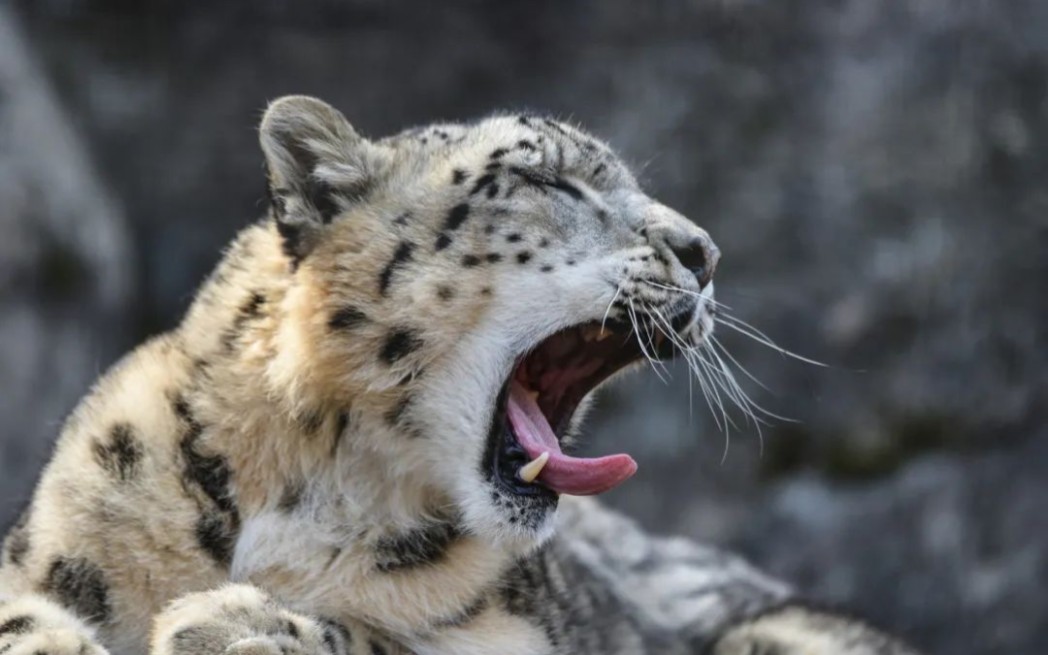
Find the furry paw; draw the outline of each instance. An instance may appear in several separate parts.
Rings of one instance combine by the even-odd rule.
[[[359,653],[387,652],[371,639],[362,639],[359,630],[351,633],[344,625],[299,614],[286,609],[256,588],[246,585],[231,585],[213,591],[187,595],[171,604],[155,620],[151,650],[152,655],[351,655]]]
[[[107,655],[107,651],[97,642],[91,629],[64,609],[49,601],[39,597],[28,596],[0,604],[0,652],[4,655],[35,655],[43,652],[49,655]]]

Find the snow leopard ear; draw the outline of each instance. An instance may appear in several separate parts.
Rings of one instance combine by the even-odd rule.
[[[321,100],[304,96],[286,96],[271,103],[264,114],[260,128],[260,143],[265,156],[268,178],[268,193],[278,228],[284,240],[284,250],[296,264],[310,252],[334,218],[368,193],[388,160],[386,150],[361,137],[340,112]]]

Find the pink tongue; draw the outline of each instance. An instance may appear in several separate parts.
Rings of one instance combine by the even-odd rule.
[[[629,455],[619,454],[596,458],[577,458],[563,454],[556,436],[536,402],[516,380],[511,380],[507,407],[508,417],[518,441],[532,460],[545,452],[549,452],[549,460],[537,478],[543,485],[559,493],[574,495],[593,495],[609,490],[623,482],[636,472],[637,464]]]

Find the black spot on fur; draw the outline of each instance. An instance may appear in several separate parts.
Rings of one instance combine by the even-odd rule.
[[[227,350],[232,350],[238,337],[242,334],[245,325],[250,321],[258,318],[262,316],[262,308],[266,301],[265,296],[260,292],[254,291],[250,295],[240,306],[230,329],[225,332],[222,337],[222,343]]]
[[[451,523],[443,522],[428,525],[405,534],[382,538],[376,545],[376,565],[379,571],[390,572],[435,564],[445,557],[450,546],[461,534],[458,528]]]
[[[385,648],[376,642],[372,641],[370,643],[370,647],[372,655],[387,655],[387,652]]]
[[[594,176],[598,176],[606,170],[606,163],[600,163],[593,169],[592,174]]]
[[[285,632],[290,636],[295,639],[300,639],[300,633],[298,628],[296,624],[291,620],[287,620],[286,625]]]
[[[486,188],[495,184],[496,175],[492,173],[488,173],[479,178],[470,192],[470,195],[476,195]]]
[[[382,271],[379,278],[379,286],[380,294],[385,296],[391,281],[392,276],[396,269],[402,267],[411,259],[415,244],[405,241],[399,244],[392,258],[387,264]]]
[[[470,208],[468,204],[464,203],[460,203],[451,209],[445,221],[444,230],[450,232],[458,229],[465,221],[469,217]]]
[[[30,513],[29,508],[26,508],[18,519],[14,524],[7,532],[7,536],[4,542],[4,552],[6,553],[7,561],[12,565],[17,566],[21,565],[30,547],[28,525]]]
[[[134,435],[132,425],[122,422],[111,426],[108,441],[96,441],[93,445],[93,452],[97,463],[112,476],[122,482],[131,479],[135,474],[142,455],[141,445]]]
[[[11,618],[0,624],[0,637],[7,635],[12,635],[23,634],[31,631],[34,625],[33,619],[29,616],[22,615]]]
[[[282,251],[291,261],[293,271],[297,268],[303,258],[300,254],[301,244],[303,236],[302,231],[302,226],[285,222],[277,219],[276,224],[277,230],[282,240]]]
[[[440,300],[444,301],[448,301],[454,297],[454,290],[450,287],[445,285],[437,286],[437,295]]]
[[[452,183],[456,185],[463,183],[466,179],[468,175],[466,171],[461,169],[454,169],[452,177]]]
[[[537,149],[536,145],[530,141],[523,139],[517,142],[517,147],[524,150],[533,151]]]
[[[340,330],[354,328],[366,322],[367,318],[365,314],[357,308],[352,306],[346,306],[336,311],[329,320],[328,324],[331,329]]]
[[[490,235],[494,233],[496,229],[494,225],[492,224],[487,224],[484,228],[484,232],[486,235]]]
[[[537,245],[541,248],[545,248],[549,246],[549,242],[548,238],[544,237],[543,238],[542,237]]]
[[[402,226],[406,225],[410,219],[411,215],[410,212],[405,212],[401,214],[393,221],[395,225]]]
[[[601,223],[607,223],[609,219],[608,213],[603,209],[597,209],[596,214]]]
[[[220,563],[228,565],[231,560],[232,551],[240,525],[239,513],[230,491],[231,471],[224,457],[217,455],[206,455],[199,452],[196,447],[204,427],[195,419],[189,406],[183,397],[177,396],[174,405],[175,411],[184,424],[184,431],[180,446],[184,466],[182,474],[185,486],[198,488],[204,496],[199,499],[201,513],[195,532],[201,548]]]
[[[568,259],[565,263],[569,266],[573,266],[577,264],[576,260],[572,259]]]
[[[480,258],[474,255],[466,255],[462,257],[461,264],[466,267],[474,267],[479,265],[481,261]]]
[[[381,359],[388,364],[393,364],[422,346],[423,342],[414,331],[407,329],[398,329],[391,332],[387,337],[380,354]]]
[[[333,655],[341,655],[345,653],[349,653],[352,643],[352,636],[349,630],[342,624],[333,620],[325,618],[319,619],[323,626],[323,638],[326,648]]]
[[[492,160],[496,160],[500,159],[510,151],[507,148],[501,147],[496,149],[490,154],[489,158]]]
[[[524,251],[517,253],[516,257],[518,264],[525,264],[529,262],[532,258],[532,253]]]
[[[502,255],[498,253],[489,253],[485,256],[485,260],[489,263],[499,263],[502,259]]]
[[[195,530],[196,538],[202,549],[212,557],[215,561],[227,566],[231,563],[237,532],[229,523],[224,516],[217,513],[206,513],[199,517]]]
[[[553,271],[554,266],[546,264],[540,267],[541,272],[549,272]]]
[[[110,616],[111,610],[108,596],[109,590],[101,570],[94,564],[83,558],[71,558],[59,557],[51,563],[41,589],[62,605],[87,621],[99,623],[105,622]]]
[[[229,491],[231,472],[225,458],[217,455],[204,455],[197,452],[195,448],[198,435],[184,437],[181,443],[181,450],[184,461],[183,475],[186,480],[199,486],[216,507],[224,512],[236,514],[237,510]]]
[[[439,234],[435,244],[435,249],[438,251],[442,250],[448,246],[451,242],[451,238],[445,233]]]
[[[524,115],[520,115],[522,116],[518,116],[518,123],[525,126],[531,126],[531,121],[529,117]]]
[[[515,232],[507,235],[506,238],[507,242],[514,243],[520,242],[523,238],[521,234]]]
[[[487,189],[486,195],[488,199],[492,199],[496,197],[499,191],[499,185],[496,183],[492,183],[494,184],[489,185]]]
[[[480,294],[483,296],[489,296],[493,293],[491,287],[484,287],[480,290]]]

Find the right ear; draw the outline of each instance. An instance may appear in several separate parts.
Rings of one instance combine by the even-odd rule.
[[[388,159],[388,153],[359,135],[340,112],[321,100],[305,96],[285,96],[271,103],[264,114],[260,128],[260,142],[265,158],[268,177],[268,193],[279,232],[284,240],[284,250],[296,265],[313,249],[328,224],[355,201],[364,196],[379,177]]]

